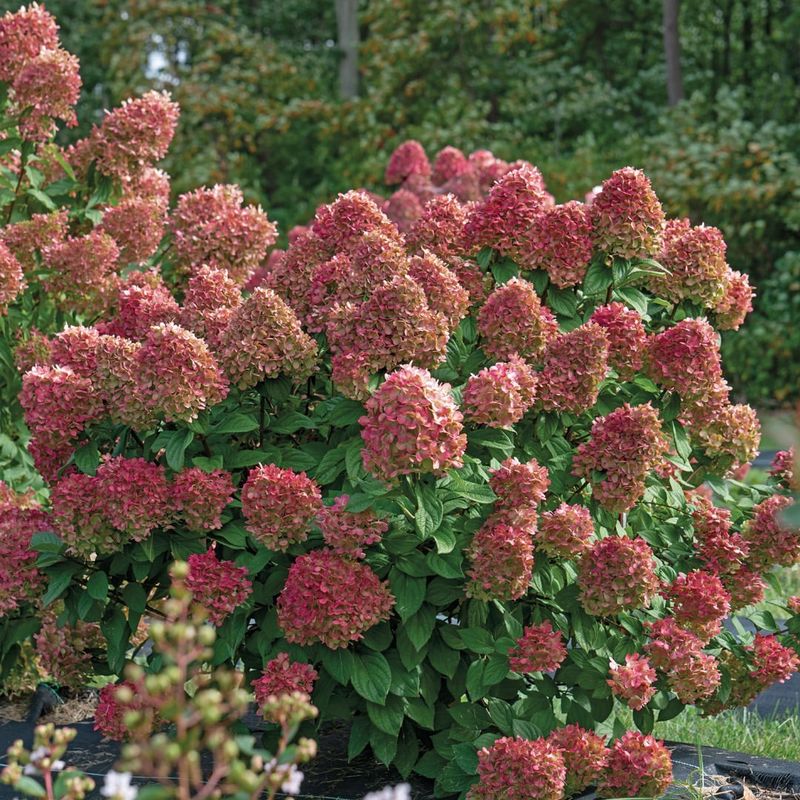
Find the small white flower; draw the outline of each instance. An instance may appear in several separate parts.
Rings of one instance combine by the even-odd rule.
[[[51,767],[51,772],[57,772],[62,771],[65,767],[65,762],[62,760],[56,760]]]
[[[411,789],[409,784],[401,784],[394,787],[386,787],[380,791],[370,793],[365,796],[364,800],[411,800]]]
[[[290,764],[288,770],[281,775],[283,782],[281,786],[281,791],[289,795],[297,794],[300,790],[304,775],[294,764]]]
[[[38,768],[34,764],[28,763],[30,764],[25,765],[23,772],[24,775],[33,776],[37,776],[41,774]]]
[[[106,797],[116,800],[135,800],[138,790],[135,786],[131,785],[132,774],[128,772],[119,773],[112,770],[106,775],[104,785],[101,790],[101,794]]]

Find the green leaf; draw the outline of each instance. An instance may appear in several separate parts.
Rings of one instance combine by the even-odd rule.
[[[3,156],[15,149],[20,149],[22,145],[22,140],[17,137],[8,137],[0,142],[0,156]]]
[[[459,496],[474,503],[481,504],[493,503],[496,499],[496,495],[488,484],[481,484],[465,481],[457,472],[453,472],[447,478],[442,481],[442,485]]]
[[[277,433],[291,434],[303,429],[312,429],[316,427],[316,423],[308,417],[297,412],[291,411],[271,421],[269,425],[269,431]]]
[[[354,689],[363,698],[374,703],[383,704],[388,694],[391,683],[391,672],[388,662],[381,653],[353,653],[353,665],[351,678]]]
[[[494,253],[493,249],[489,247],[485,247],[479,251],[476,257],[476,260],[481,269],[485,271],[492,259]]]
[[[205,456],[196,456],[192,458],[192,464],[205,472],[210,473],[223,468],[224,463],[224,459],[222,455],[218,455],[210,458]]]
[[[578,306],[578,297],[574,290],[568,289],[560,289],[551,285],[548,290],[547,299],[547,305],[560,316],[569,317],[573,317],[577,314]]]
[[[354,719],[351,729],[348,745],[348,762],[359,756],[369,742],[370,738],[371,726],[368,718],[363,716],[359,716]]]
[[[99,465],[100,461],[100,454],[94,442],[89,442],[76,450],[74,454],[74,462],[80,472],[87,475],[94,476]]]
[[[108,579],[104,571],[98,571],[93,573],[88,582],[86,589],[88,595],[93,599],[99,601],[104,601],[108,595],[109,585]]]
[[[13,785],[14,789],[23,793],[30,797],[41,798],[46,797],[46,792],[43,786],[31,776],[22,775]]]
[[[226,434],[246,433],[259,429],[259,422],[255,417],[239,412],[234,412],[227,415],[218,423],[213,426],[211,430],[215,434]]]
[[[667,721],[673,719],[683,712],[685,705],[676,697],[669,701],[669,702],[664,708],[659,711],[658,718],[659,722]]]
[[[235,453],[225,454],[224,466],[228,469],[236,469],[250,467],[262,464],[273,464],[280,460],[280,452],[275,448],[265,448],[257,450],[241,450]]]
[[[27,194],[35,199],[49,211],[55,211],[57,207],[51,198],[45,193],[39,189],[31,188],[27,190]]]
[[[504,284],[513,278],[519,276],[519,267],[510,259],[504,259],[491,265],[491,271],[496,283],[500,285]]]
[[[59,553],[63,551],[65,547],[63,540],[53,532],[46,531],[44,532],[37,532],[32,535],[30,542],[31,549],[37,552],[44,553]]]
[[[633,712],[633,721],[637,728],[643,733],[647,734],[651,733],[654,727],[655,721],[654,713],[652,709],[646,707],[641,710]]]
[[[415,614],[421,607],[425,597],[427,584],[424,578],[413,577],[393,567],[389,575],[390,586],[396,601],[395,609],[403,622]]]
[[[345,460],[348,447],[350,443],[348,442],[328,451],[323,457],[314,471],[313,476],[318,483],[322,485],[326,485],[334,482],[345,469]]]
[[[328,401],[330,404],[322,418],[325,423],[337,427],[347,427],[357,423],[361,416],[365,415],[365,409],[363,405],[354,400],[342,397],[336,397]]]
[[[648,299],[645,294],[638,289],[632,287],[616,288],[613,294],[621,300],[621,301],[635,310],[642,316],[646,316],[648,312]]]
[[[404,711],[404,703],[403,699],[395,695],[388,695],[384,703],[380,704],[372,702],[367,702],[367,712],[370,719],[377,728],[386,733],[395,736],[399,733],[405,716]]]
[[[145,612],[147,600],[147,594],[143,586],[137,583],[128,583],[122,591],[122,596],[127,606],[133,611],[140,614]]]
[[[73,562],[61,562],[48,571],[49,579],[48,588],[42,599],[42,605],[45,607],[49,605],[63,594],[71,583],[73,578],[81,569],[81,565]]]
[[[194,433],[190,430],[184,429],[179,431],[175,431],[167,444],[165,449],[167,462],[171,469],[177,472],[183,469],[185,452],[187,448],[194,438]]]
[[[425,604],[411,617],[404,624],[405,631],[412,645],[419,651],[429,642],[435,624],[436,616],[435,609],[431,606]]]
[[[444,512],[442,503],[433,487],[426,487],[419,485],[415,489],[417,504],[417,510],[415,514],[415,526],[420,535],[424,539],[433,535],[441,524]]]
[[[113,673],[119,673],[124,663],[125,655],[128,645],[128,623],[121,609],[114,607],[108,617],[101,621],[100,626],[107,643],[107,658],[109,667]]]
[[[604,264],[602,260],[596,259],[590,265],[583,280],[583,290],[586,295],[600,295],[606,292],[609,286],[611,286],[613,281],[613,274],[611,269]]]
[[[482,698],[486,692],[487,687],[484,682],[484,676],[485,662],[482,660],[476,660],[471,663],[467,671],[466,680],[466,687],[469,697],[473,702]]]
[[[391,764],[394,759],[397,752],[397,736],[386,733],[378,729],[373,726],[370,736],[370,745],[374,754],[379,761],[387,766]]]
[[[465,628],[460,631],[460,637],[466,648],[475,653],[484,654],[495,653],[495,643],[491,634],[486,630],[482,628]]]

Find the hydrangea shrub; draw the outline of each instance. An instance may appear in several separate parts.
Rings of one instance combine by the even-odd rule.
[[[175,113],[169,102],[153,99],[125,105],[66,155],[77,180],[102,175],[112,195],[162,198],[163,237],[157,245],[142,204],[130,202],[108,222],[67,214],[25,249],[10,247],[21,236],[13,207],[2,238],[21,270],[7,281],[10,297],[27,263],[50,265],[42,292],[80,309],[81,317],[27,348],[19,400],[32,433],[30,452],[49,490],[45,499],[3,488],[1,609],[3,670],[11,669],[20,639],[36,634],[44,653],[58,629],[63,656],[50,659],[53,673],[121,675],[144,620],[160,617],[174,559],[188,562],[187,583],[217,628],[211,662],[241,664],[254,693],[309,691],[322,719],[349,722],[351,758],[366,750],[403,773],[435,777],[439,796],[560,798],[595,784],[605,796],[659,795],[671,780],[669,753],[650,731],[691,704],[708,713],[749,702],[760,689],[798,669],[800,623],[795,602],[785,631],[768,611],[755,611],[773,566],[800,558],[800,533],[784,517],[790,494],[777,478],[764,485],[741,480],[760,440],[755,411],[732,402],[721,372],[718,331],[741,325],[753,292],[726,264],[724,241],[717,230],[666,219],[645,174],[628,166],[614,173],[586,203],[555,204],[535,166],[447,148],[431,164],[421,144],[407,141],[389,159],[385,181],[398,187],[389,198],[360,189],[339,196],[277,249],[273,224],[234,187],[207,187],[185,195],[169,210],[161,177],[148,166],[166,148]],[[45,12],[35,7],[0,21],[0,48],[48,49]],[[734,634],[720,624],[732,610],[752,619],[758,635]],[[26,174],[11,145],[9,169]]]

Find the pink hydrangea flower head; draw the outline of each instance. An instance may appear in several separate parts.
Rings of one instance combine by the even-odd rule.
[[[491,427],[509,427],[521,420],[525,413],[533,404],[536,393],[537,377],[531,367],[517,357],[513,356],[506,362],[499,362],[469,377],[463,391],[462,407],[466,419],[476,424],[482,424]]]
[[[156,201],[164,210],[168,209],[171,190],[171,181],[168,173],[154,167],[147,167],[131,178],[125,185],[125,197],[136,197]]]
[[[590,409],[597,401],[600,385],[608,371],[609,344],[604,328],[593,322],[588,322],[570,331],[559,335],[549,343],[544,356],[544,367],[539,377],[539,398],[543,408],[548,411],[569,412],[579,414]]]
[[[450,257],[449,266],[469,295],[470,306],[475,309],[482,305],[488,297],[495,283],[490,273],[483,273],[476,263],[459,257]]]
[[[203,265],[193,270],[188,282],[179,314],[180,324],[199,337],[205,339],[212,351],[216,352],[221,343],[223,333],[230,322],[234,312],[242,303],[242,296],[238,286],[230,277],[226,270]]]
[[[132,271],[121,283],[117,292],[116,315],[108,321],[102,323],[97,327],[103,334],[114,335],[138,341],[146,339],[155,325],[175,322],[179,314],[179,306],[157,271],[151,270],[146,272]]]
[[[677,624],[694,632],[704,641],[708,641],[720,632],[723,621],[730,611],[730,596],[725,590],[719,577],[713,573],[696,570],[685,574],[681,574],[673,581],[668,590],[668,596],[673,603],[672,612]]]
[[[752,665],[749,676],[760,688],[765,688],[777,682],[782,683],[788,680],[800,667],[800,657],[792,648],[782,645],[775,634],[756,634],[754,641],[747,649],[751,655]]]
[[[503,255],[516,256],[526,252],[526,233],[534,220],[547,203],[546,192],[543,179],[538,169],[529,165],[507,173],[494,184],[486,198],[475,205],[469,212],[463,231],[464,246],[472,254],[487,246],[493,248]]]
[[[23,377],[22,388],[19,399],[25,414],[25,421],[32,431],[60,436],[62,440],[68,440],[80,434],[87,423],[99,417],[102,412],[101,404],[90,379],[81,376],[68,367],[52,366],[35,366]]]
[[[93,729],[99,732],[105,737],[115,741],[124,741],[131,731],[125,723],[125,717],[128,712],[138,709],[141,705],[141,697],[137,694],[135,685],[129,681],[122,681],[118,683],[110,683],[105,685],[99,690],[97,707],[95,708]],[[134,698],[132,702],[122,703],[117,696],[119,687],[124,687],[132,693]]]
[[[312,308],[309,297],[312,276],[316,267],[331,258],[330,250],[314,232],[308,231],[291,244],[282,257],[274,262],[270,262],[270,269],[261,286],[275,291],[294,311],[300,317],[305,319]]]
[[[0,316],[4,316],[9,306],[21,292],[25,285],[22,266],[4,242],[0,241]]]
[[[252,682],[252,688],[258,705],[263,706],[270,697],[280,697],[298,692],[309,696],[313,693],[314,684],[318,677],[317,671],[309,664],[293,661],[289,657],[287,653],[282,652],[268,662],[265,666],[261,677]]]
[[[468,170],[452,177],[440,187],[440,191],[443,193],[453,194],[459,201],[466,204],[479,201],[483,195],[478,174],[470,167]]]
[[[687,705],[693,705],[714,695],[721,683],[721,674],[718,661],[713,655],[705,653],[697,653],[676,663],[667,676],[669,686],[681,702]]]
[[[148,407],[167,421],[179,421],[190,422],[196,418],[200,412],[221,402],[228,393],[228,384],[217,363],[204,341],[174,323],[154,325],[136,355],[138,371],[135,378],[138,394],[145,399]]]
[[[787,609],[795,615],[800,615],[800,596],[796,595],[791,597],[787,599]]]
[[[572,201],[565,204],[542,209],[533,219],[526,233],[520,256],[520,265],[525,269],[541,269],[547,272],[553,284],[560,288],[576,286],[582,282],[593,253],[591,219],[586,207],[580,202]]]
[[[569,797],[578,793],[597,782],[604,770],[608,756],[605,738],[576,724],[572,724],[553,730],[548,737],[548,741],[562,753],[566,767],[565,796]]]
[[[177,258],[184,268],[198,267],[204,264],[227,270],[231,278],[239,285],[244,284],[266,256],[268,248],[276,242],[277,228],[260,206],[245,205],[241,189],[234,185],[216,185],[210,188],[201,188],[181,196],[170,218]]]
[[[796,491],[800,491],[800,482],[796,473],[797,456],[794,446],[786,450],[778,451],[775,455],[771,464],[769,471],[773,478],[781,484],[784,488]]]
[[[480,310],[478,317],[478,329],[482,338],[482,346],[487,355],[497,360],[505,360],[516,354],[527,361],[535,363],[541,359],[549,343],[558,335],[558,325],[552,313],[542,305],[532,285],[527,281],[513,277],[508,283],[496,287]]]
[[[550,557],[573,559],[578,558],[591,549],[591,541],[594,535],[594,526],[589,509],[584,506],[561,503],[556,509],[542,513],[536,536],[536,546]]]
[[[467,794],[467,800],[554,800],[561,800],[564,794],[566,771],[565,760],[558,748],[545,739],[529,740],[518,737],[503,737],[496,740],[489,748],[485,747],[478,751],[478,782],[471,787]]]
[[[251,470],[241,492],[242,510],[247,529],[255,538],[271,550],[286,550],[293,543],[306,541],[309,525],[322,508],[321,492],[319,486],[303,472],[298,473],[269,463]]]
[[[104,519],[102,498],[100,496],[100,485],[96,478],[81,473],[69,472],[52,485],[50,498],[52,511],[52,521],[57,532],[71,550],[81,555],[89,556],[94,552],[111,552],[121,544],[122,537]]]
[[[98,228],[83,236],[68,237],[62,241],[45,246],[42,255],[46,267],[51,271],[45,281],[46,290],[51,294],[58,307],[88,314],[97,313],[106,308],[116,284],[115,270],[119,256],[119,248],[113,239]]]
[[[489,483],[497,498],[493,508],[496,514],[505,515],[512,514],[516,510],[529,508],[535,510],[539,504],[543,502],[550,483],[547,469],[534,459],[522,464],[515,458],[508,458],[497,468],[492,470]]]
[[[46,615],[39,631],[34,637],[36,655],[39,668],[49,680],[69,689],[78,690],[85,687],[88,680],[94,674],[92,662],[92,650],[102,650],[106,645],[98,623],[89,623],[79,620],[73,625],[67,624],[59,625],[55,613],[51,612]]]
[[[730,574],[721,576],[724,587],[731,597],[731,610],[736,611],[763,602],[767,584],[758,572],[745,566]]]
[[[729,269],[723,295],[715,305],[713,309],[717,330],[739,330],[749,312],[753,311],[753,298],[755,293],[746,274]]]
[[[713,536],[724,536],[730,534],[732,522],[730,509],[714,506],[710,498],[696,490],[686,494],[687,501],[692,507],[691,513],[696,539],[703,540]]]
[[[423,250],[422,254],[411,258],[409,262],[409,275],[424,290],[428,305],[433,312],[441,314],[446,318],[448,331],[453,331],[467,314],[470,306],[469,292],[461,284],[457,276],[442,260],[432,253]]]
[[[120,259],[123,263],[144,262],[155,253],[163,236],[166,217],[160,198],[131,196],[123,198],[118,205],[107,207],[104,212],[101,228],[112,237],[120,248]]]
[[[105,411],[113,422],[130,426],[136,430],[148,430],[156,421],[154,411],[149,405],[149,399],[142,396],[137,381],[139,370],[137,355],[142,349],[142,344],[118,336],[104,335],[100,337],[95,356],[96,360],[96,370],[93,380],[96,390],[105,404]]]
[[[746,465],[758,454],[761,437],[761,426],[755,409],[746,404],[726,404],[721,407],[714,418],[702,425],[690,428],[691,437],[696,445],[704,450],[707,456],[713,459],[720,469],[737,469]]]
[[[730,270],[726,261],[726,245],[720,229],[703,225],[692,226],[687,219],[668,220],[665,226],[663,244],[658,260],[669,272],[651,279],[650,284],[653,292],[673,302],[690,300],[706,308],[713,308],[724,296]]]
[[[33,366],[38,365],[46,366],[52,364],[51,343],[47,336],[34,327],[26,331],[22,332],[18,335],[17,342],[13,349],[14,363],[19,373],[23,374],[29,371]]]
[[[56,120],[62,120],[69,128],[77,125],[75,106],[78,100],[81,86],[80,69],[77,57],[60,48],[43,50],[21,68],[14,79],[10,93],[10,110],[13,115],[20,115],[19,130],[23,139],[36,142],[46,142],[56,133]]]
[[[593,421],[590,440],[579,445],[573,460],[573,474],[592,482],[593,497],[605,508],[616,513],[627,511],[635,505],[644,494],[644,481],[649,472],[660,465],[668,448],[668,442],[661,430],[661,422],[657,411],[649,403],[633,407],[627,404]],[[602,479],[597,479],[598,472],[603,474]]]
[[[635,710],[640,710],[644,708],[656,693],[656,671],[652,667],[648,659],[640,654],[627,654],[624,666],[611,661],[610,678],[606,681],[612,690],[613,694],[620,698],[631,708]]]
[[[175,476],[172,488],[172,496],[175,508],[180,514],[188,530],[198,533],[219,529],[223,525],[220,516],[232,498],[234,486],[231,474],[223,469],[206,472],[196,467],[183,470]]]
[[[138,98],[125,100],[120,106],[114,109],[105,116],[99,128],[93,129],[91,149],[97,162],[97,168],[101,173],[124,180],[132,179],[165,156],[176,130],[179,114],[179,107],[166,92],[150,91]]]
[[[601,191],[594,197],[590,207],[595,246],[609,255],[627,259],[655,257],[660,250],[665,220],[663,209],[645,173],[630,167],[625,167],[614,172],[602,185]]]
[[[51,50],[58,48],[58,26],[55,19],[44,7],[35,2],[27,6],[22,6],[15,12],[8,11],[0,20],[0,80],[7,83],[12,83],[23,67],[35,59],[44,49]]]
[[[412,173],[402,183],[401,188],[408,191],[416,196],[420,203],[423,205],[436,195],[438,190],[431,182],[429,177],[416,173]]]
[[[361,435],[364,442],[362,457],[365,469],[383,481],[392,482],[400,475],[431,473],[441,475],[449,469],[461,466],[466,444],[466,436],[463,432],[462,417],[450,393],[450,385],[438,383],[426,370],[410,366],[403,366],[388,375],[384,382],[366,404],[366,414],[359,419],[362,428]]]
[[[587,613],[596,616],[609,616],[624,610],[631,610],[648,606],[653,595],[658,591],[659,582],[655,572],[655,564],[653,552],[649,544],[641,538],[632,539],[616,536],[609,536],[594,543],[591,550],[582,558],[579,567],[578,583],[581,602]]]
[[[482,191],[488,191],[494,184],[498,180],[509,171],[509,164],[496,156],[488,150],[478,150],[471,153],[468,158],[470,164],[478,175]]]
[[[517,639],[514,646],[509,652],[509,668],[518,673],[547,672],[556,670],[568,655],[563,635],[558,631],[553,629],[549,620],[539,624],[535,624],[525,627],[521,638]]]
[[[642,318],[638,312],[618,302],[613,302],[608,305],[597,307],[589,320],[602,327],[605,331],[609,346],[609,362],[623,380],[629,380],[642,369],[648,342]]]
[[[734,532],[726,533],[712,534],[701,540],[696,550],[696,555],[708,571],[723,576],[737,571],[747,562],[750,548],[748,543],[741,534]]]
[[[648,371],[653,380],[664,388],[678,392],[683,397],[702,397],[708,394],[722,378],[718,335],[705,319],[687,318],[651,338],[648,350]]]
[[[364,548],[380,541],[389,528],[388,523],[377,517],[372,510],[357,512],[350,512],[345,509],[349,500],[349,495],[341,495],[334,500],[332,505],[324,507],[317,513],[316,520],[327,546],[338,553],[356,558],[364,558]]]
[[[27,447],[37,471],[47,483],[52,484],[57,480],[73,453],[74,449],[71,444],[59,435],[47,434],[41,432],[32,434]]]
[[[252,591],[252,584],[248,577],[247,567],[237,567],[234,562],[218,559],[212,546],[204,553],[190,555],[187,560],[189,570],[186,580],[186,586],[192,593],[193,599],[207,611],[209,622],[216,627],[222,625],[228,616],[245,604]]]
[[[462,254],[461,232],[466,221],[466,210],[453,194],[443,194],[431,198],[424,206],[420,214],[406,235],[409,248],[416,251],[427,249],[446,260]]]
[[[697,656],[702,652],[703,642],[696,634],[681,627],[673,617],[667,617],[645,624],[650,639],[644,649],[654,667],[667,672],[673,670],[684,662]]]
[[[381,582],[372,570],[364,564],[326,549],[312,551],[296,559],[290,568],[285,585],[277,601],[278,622],[288,642],[304,645],[320,643],[331,649],[346,648],[351,642],[360,640],[366,631],[382,621],[388,619],[395,602],[386,582]]]
[[[407,140],[398,146],[391,155],[385,171],[384,182],[389,185],[401,183],[411,175],[418,175],[426,177],[431,176],[431,167],[423,146],[417,140]]]
[[[222,334],[219,352],[220,361],[231,381],[241,389],[250,388],[265,379],[285,375],[298,382],[308,377],[316,370],[317,349],[316,342],[302,330],[298,319],[290,307],[271,289],[260,287],[253,292],[242,305],[235,309],[229,324]]]
[[[416,221],[422,215],[422,205],[416,195],[404,188],[400,188],[390,196],[383,207],[384,212],[390,220],[394,222],[400,232],[405,234],[411,229]]]
[[[447,146],[438,152],[435,158],[431,175],[432,181],[435,185],[440,186],[455,177],[467,172],[472,171],[472,167],[463,152],[457,148],[452,146]]]
[[[752,519],[748,521],[744,529],[744,535],[750,546],[749,567],[760,571],[765,570],[774,565],[791,566],[800,561],[800,530],[782,519],[782,512],[793,504],[792,498],[784,495],[774,495],[760,502],[755,508]]]
[[[65,209],[45,214],[32,214],[29,219],[14,223],[8,226],[0,232],[0,238],[19,261],[26,271],[36,268],[36,252],[41,253],[47,245],[63,241],[67,234],[68,220],[68,211]],[[6,274],[7,268],[3,268],[2,274]]]
[[[399,235],[397,229],[392,222],[373,200],[364,191],[352,190],[344,194],[340,194],[335,202],[317,208],[312,230],[327,251],[329,257],[338,252],[347,250],[352,241],[368,231],[380,231],[393,238]]]
[[[515,600],[524,596],[530,583],[534,562],[534,549],[532,533],[529,528],[513,526],[495,520],[490,517],[474,536],[466,551],[472,566],[467,570],[468,582],[465,589],[468,597],[483,600]]]
[[[667,789],[672,781],[672,763],[669,751],[663,743],[652,736],[643,734],[637,731],[628,731],[611,746],[605,771],[598,787],[598,794],[602,797],[660,797]]]

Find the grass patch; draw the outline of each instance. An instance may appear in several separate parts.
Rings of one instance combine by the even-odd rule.
[[[676,719],[657,724],[654,733],[659,738],[691,744],[697,744],[742,752],[759,756],[800,761],[800,717],[796,714],[780,719],[766,719],[744,709],[726,711],[715,717],[702,718],[696,710],[690,708]]]

